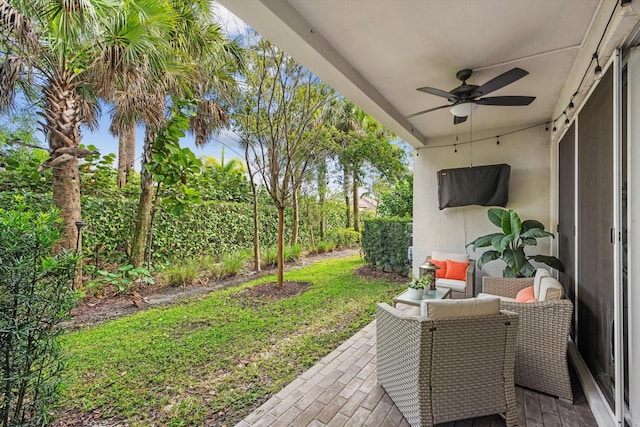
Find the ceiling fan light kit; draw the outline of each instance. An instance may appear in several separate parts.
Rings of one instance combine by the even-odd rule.
[[[459,103],[454,105],[450,108],[450,112],[454,115],[460,117],[466,117],[470,115],[474,111],[477,109],[477,104],[470,102]]]
[[[422,87],[417,90],[433,95],[445,98],[452,104],[437,107],[418,112],[406,117],[409,118],[433,111],[445,108],[449,108],[454,117],[454,124],[458,124],[464,122],[469,115],[476,109],[478,105],[501,106],[524,106],[529,105],[536,97],[524,96],[506,96],[482,97],[488,94],[504,87],[516,81],[529,74],[527,71],[516,67],[492,79],[480,86],[467,84],[467,81],[471,76],[473,72],[470,68],[461,70],[456,73],[456,78],[463,83],[459,86],[449,91],[428,87]]]

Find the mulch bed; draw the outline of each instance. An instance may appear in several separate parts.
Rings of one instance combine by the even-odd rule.
[[[383,271],[371,266],[363,266],[354,270],[354,272],[357,276],[369,279],[380,280],[385,280],[390,281],[395,283],[404,284],[409,282],[411,280],[409,278],[398,273],[392,272],[387,272]]]

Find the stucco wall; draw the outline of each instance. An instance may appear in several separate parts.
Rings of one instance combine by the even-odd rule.
[[[550,131],[545,131],[545,126],[541,125],[528,130],[500,137],[500,144],[496,145],[496,138],[456,146],[458,152],[454,154],[454,138],[435,139],[430,141],[428,147],[445,146],[437,148],[424,148],[414,152],[414,223],[413,236],[414,256],[413,271],[417,275],[417,268],[433,250],[462,253],[466,252],[474,259],[478,259],[482,252],[474,252],[465,245],[479,236],[499,231],[487,218],[488,207],[476,206],[458,207],[438,210],[437,170],[444,169],[505,163],[511,166],[509,201],[506,208],[515,210],[523,219],[535,219],[541,221],[549,231],[555,232],[555,225],[550,224],[550,186],[551,182]],[[476,288],[480,287],[482,274],[501,275],[504,264],[499,260],[486,265],[483,270],[476,272]],[[549,239],[542,239],[535,253],[550,254]],[[479,135],[473,134],[474,140],[498,134],[498,133]],[[459,141],[464,142],[470,138],[460,136]]]

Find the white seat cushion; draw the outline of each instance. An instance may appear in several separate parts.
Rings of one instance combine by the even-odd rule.
[[[439,260],[450,260],[458,262],[469,262],[469,255],[467,254],[450,253],[437,251],[433,251],[431,257],[432,259]]]
[[[555,278],[551,277],[543,277],[541,281],[538,301],[543,301],[558,300],[563,298],[564,290],[563,286]]]
[[[426,316],[434,320],[441,319],[469,317],[474,317],[488,315],[495,315],[500,313],[500,299],[496,297],[487,297],[483,298],[455,299],[433,300],[423,302],[426,306]]]
[[[458,280],[454,279],[438,278],[436,281],[436,286],[449,288],[456,292],[466,292],[466,281]]]
[[[540,290],[540,283],[542,278],[545,277],[549,277],[551,276],[549,272],[545,269],[543,268],[538,268],[534,277],[534,298],[540,300],[539,296]]]

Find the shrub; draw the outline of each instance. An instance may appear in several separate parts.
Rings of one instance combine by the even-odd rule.
[[[310,248],[309,248],[308,252],[311,254],[322,254],[328,252],[328,243],[324,241],[320,241],[314,246]]]
[[[32,425],[43,425],[48,423],[48,410],[55,401],[58,393],[64,363],[57,340],[63,330],[58,324],[67,319],[74,302],[74,293],[71,287],[77,258],[71,254],[51,255],[52,246],[61,238],[61,224],[54,210],[38,214],[20,211],[4,211],[0,209],[0,414],[0,422],[3,426]]]
[[[265,249],[261,250],[261,258],[262,262],[265,267],[273,267],[277,265],[277,246],[270,246]],[[297,244],[292,246],[285,246],[284,251],[284,262],[297,262],[301,257],[302,253],[302,249],[301,245]]]
[[[105,284],[115,287],[119,293],[123,293],[127,291],[131,284],[139,280],[145,283],[154,284],[154,281],[148,269],[144,267],[135,267],[130,264],[119,267],[114,271],[97,270],[96,273],[99,279],[90,281],[87,286],[100,288]]]
[[[358,232],[351,228],[336,228],[329,231],[328,236],[328,240],[333,241],[338,248],[350,248],[359,246],[361,241],[361,236],[360,232]]]
[[[301,245],[297,244],[296,245],[290,246],[285,246],[284,251],[284,258],[285,262],[297,262],[301,257],[302,253],[302,249]]]
[[[408,276],[410,269],[408,261],[408,249],[412,228],[412,223],[410,219],[402,219],[398,218],[386,219],[379,218],[365,221],[362,234],[362,244],[365,256],[365,260],[368,264],[373,266],[386,272],[395,272]]]
[[[202,259],[202,267],[209,272],[210,277],[217,279],[221,279],[239,274],[245,263],[249,259],[253,256],[252,252],[247,250],[243,250],[231,253],[223,254],[219,261],[212,256],[207,256]]]
[[[221,278],[233,276],[237,275],[240,272],[246,261],[248,259],[245,250],[240,252],[228,253],[223,255],[220,262],[221,268]]]
[[[265,267],[272,267],[277,265],[277,246],[271,246],[261,250],[261,258],[262,262]]]
[[[176,264],[171,264],[164,268],[162,275],[169,286],[179,286],[192,283],[197,278],[199,270],[198,269],[198,265],[194,260],[190,259]]]

